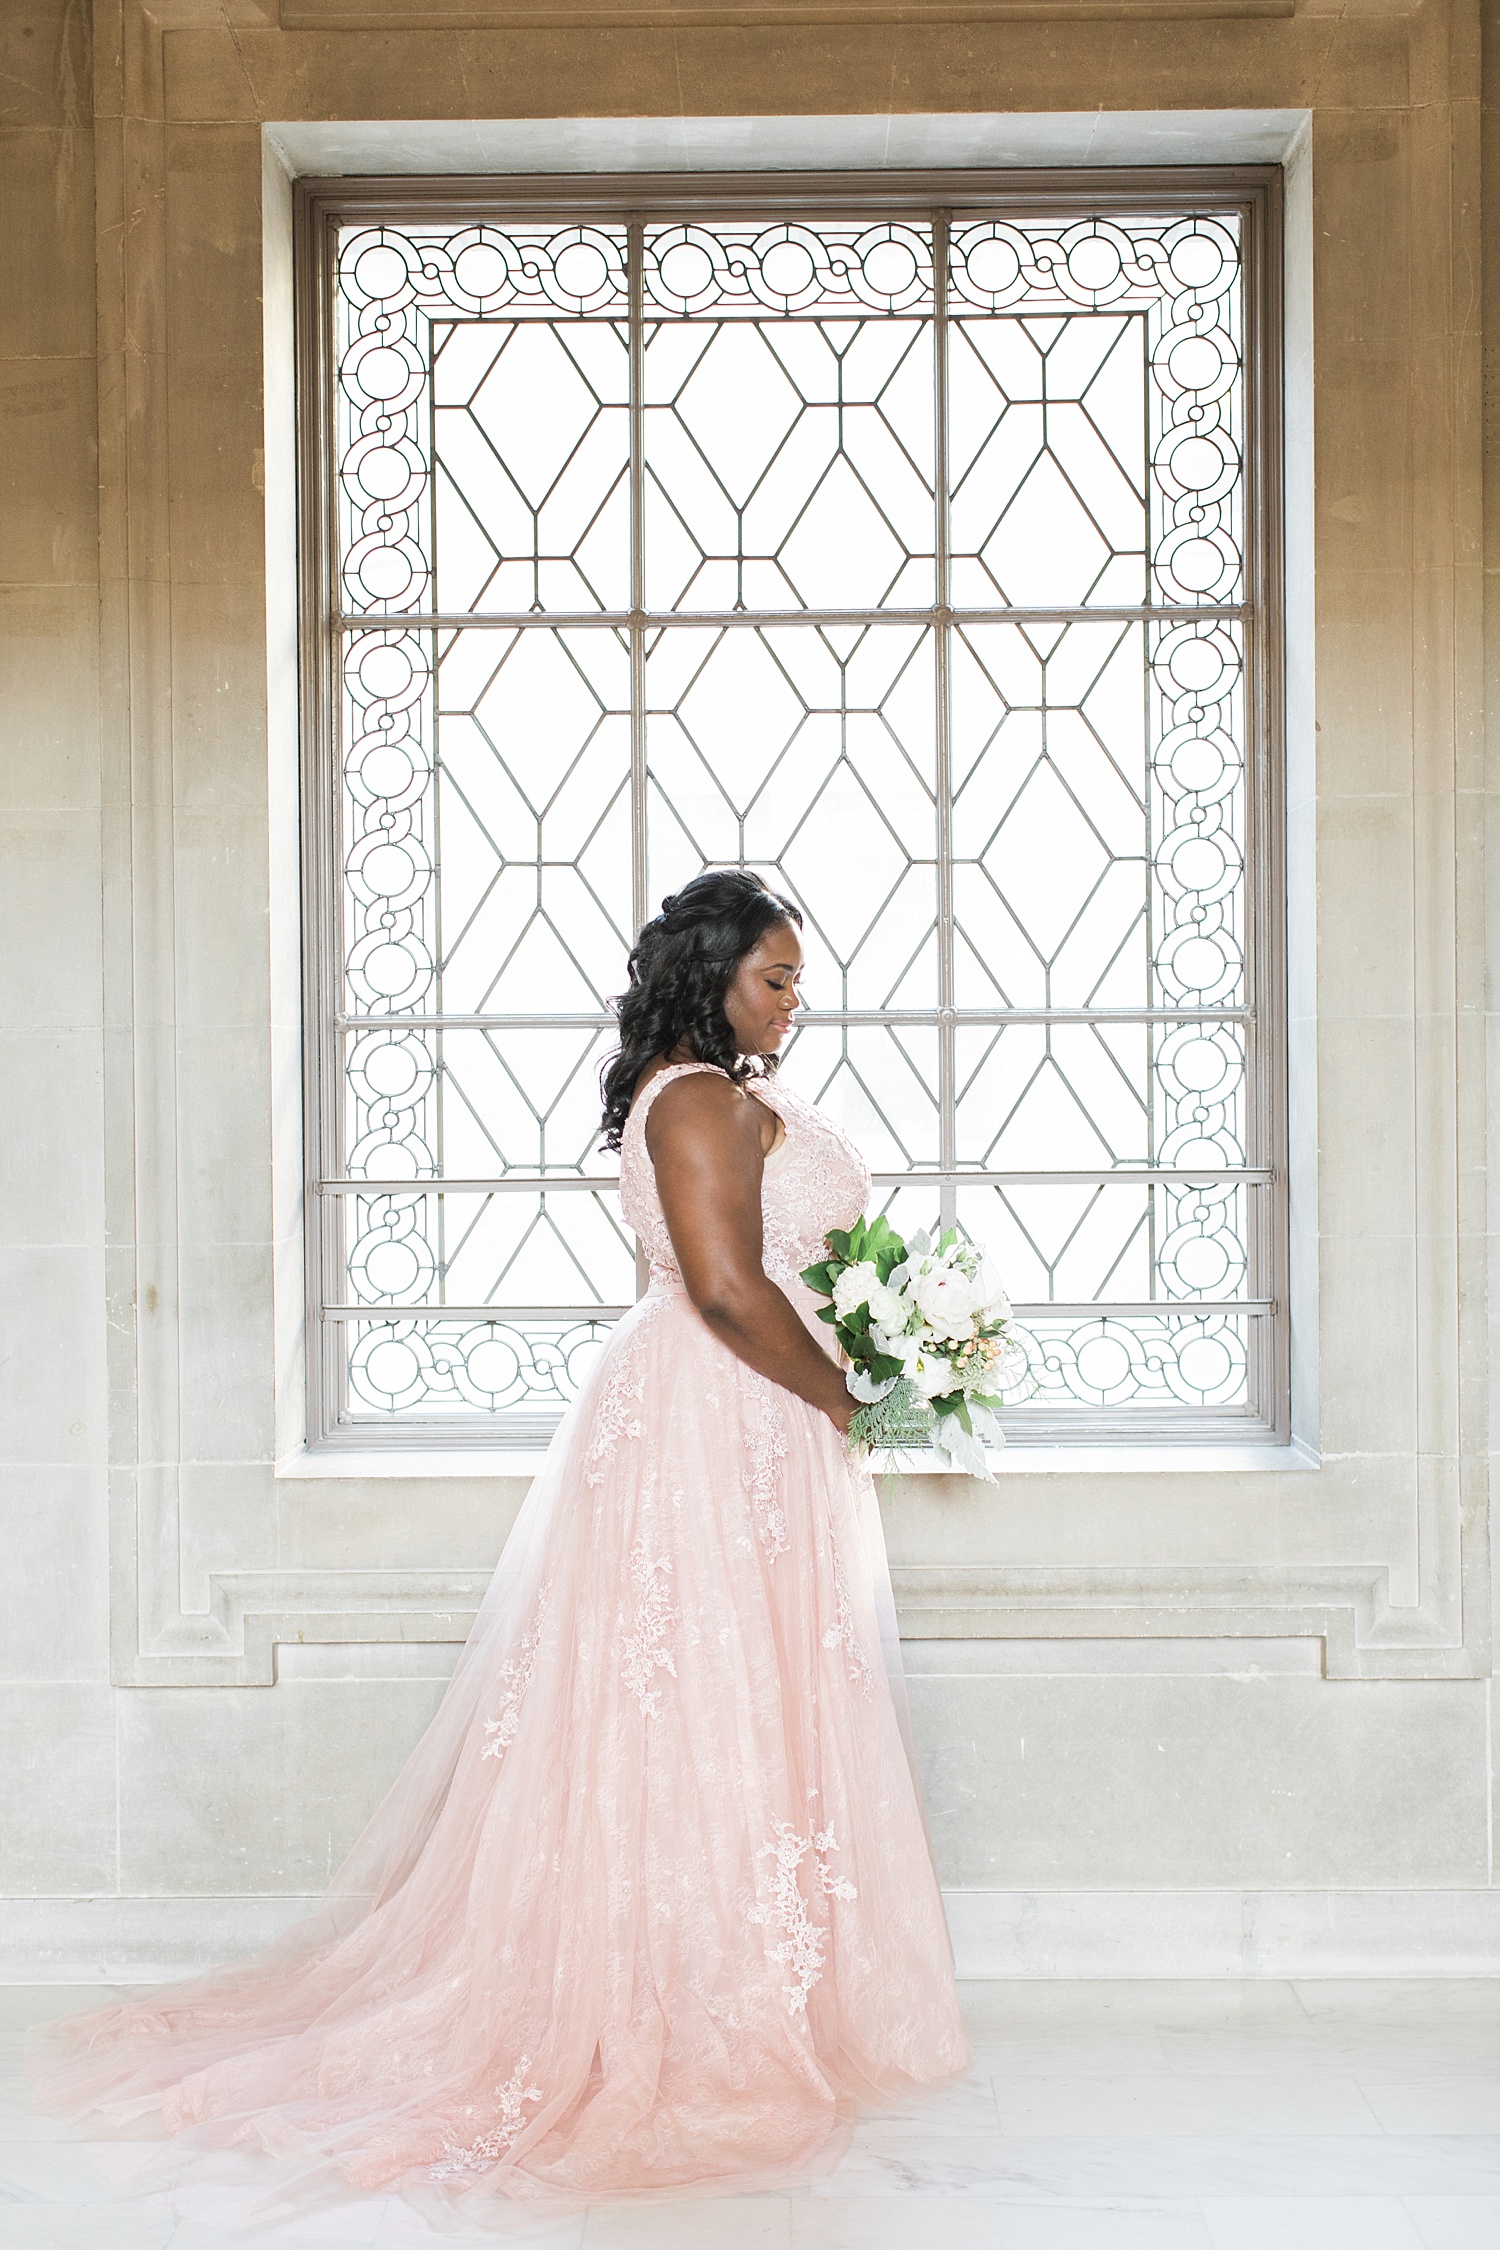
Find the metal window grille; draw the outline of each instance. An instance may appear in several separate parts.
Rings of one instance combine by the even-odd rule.
[[[805,910],[810,1007],[782,1068],[853,1130],[897,1225],[957,1224],[990,1247],[1015,1298],[1034,1388],[1009,1417],[1015,1436],[1261,1437],[1287,1428],[1279,771],[1279,175],[1258,171],[843,179],[310,182],[299,191],[310,1443],[536,1442],[637,1287],[634,1251],[597,1138],[598,1072],[630,936],[661,895],[704,864],[752,864]]]

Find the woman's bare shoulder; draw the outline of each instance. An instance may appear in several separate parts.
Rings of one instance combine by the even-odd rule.
[[[673,1080],[654,1099],[644,1127],[647,1147],[653,1152],[666,1141],[682,1137],[734,1145],[743,1137],[760,1137],[756,1106],[728,1076],[716,1069],[693,1071]]]

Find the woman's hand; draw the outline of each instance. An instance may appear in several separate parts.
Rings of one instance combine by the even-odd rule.
[[[720,1074],[703,1072],[676,1080],[655,1099],[647,1119],[645,1136],[670,1237],[689,1297],[711,1330],[750,1367],[820,1409],[846,1434],[855,1405],[839,1367],[810,1332],[783,1291],[763,1272],[761,1207],[766,1107]]]

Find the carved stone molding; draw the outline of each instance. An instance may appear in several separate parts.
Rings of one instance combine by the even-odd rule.
[[[1012,1565],[905,1565],[892,1571],[902,1636],[909,1640],[1041,1640],[1079,1641],[1305,1638],[1321,1643],[1321,1669],[1327,1679],[1468,1679],[1486,1676],[1489,1658],[1482,1634],[1467,1649],[1458,1634],[1458,1607],[1392,1608],[1388,1571],[1378,1567],[1314,1566],[1295,1573],[1268,1567],[1156,1569]],[[127,1675],[131,1684],[272,1685],[278,1646],[362,1642],[455,1644],[465,1640],[489,1579],[487,1571],[306,1570],[211,1573],[208,1608],[159,1617],[149,1646],[131,1654]]]
[[[280,0],[280,23],[285,30],[347,31],[765,27],[834,24],[908,24],[965,22],[1159,20],[1188,22],[1292,17],[1296,0],[779,0],[641,0],[494,0]]]

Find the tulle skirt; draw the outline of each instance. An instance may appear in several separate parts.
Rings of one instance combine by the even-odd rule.
[[[314,1915],[251,1963],[45,2027],[29,2059],[43,2106],[123,2130],[150,2120],[193,2145],[273,2151],[312,2176],[409,2194],[472,2214],[780,2181],[836,2163],[856,2110],[936,2087],[969,2067],[946,1929],[912,1766],[883,1544],[873,1487],[825,1417],[748,1369],[714,1338],[681,1291],[657,1283],[614,1333],[533,1484],[439,1711]]]

